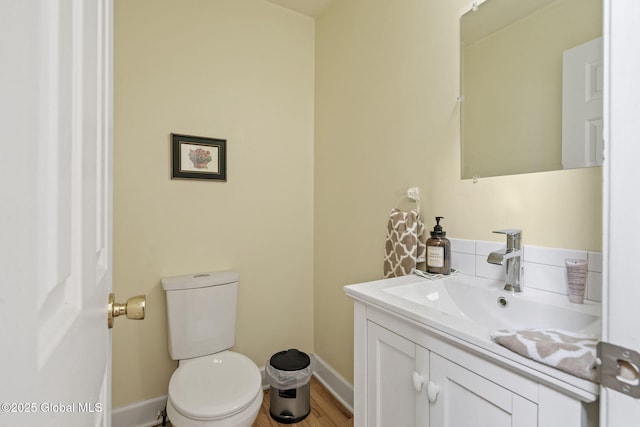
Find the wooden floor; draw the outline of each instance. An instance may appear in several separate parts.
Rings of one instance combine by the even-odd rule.
[[[310,402],[311,412],[303,421],[293,424],[285,424],[279,423],[272,419],[269,413],[269,390],[265,391],[262,406],[253,427],[274,427],[285,426],[308,427],[353,427],[353,417],[351,413],[338,402],[316,378],[312,376],[311,381]],[[171,426],[169,421],[166,426]]]

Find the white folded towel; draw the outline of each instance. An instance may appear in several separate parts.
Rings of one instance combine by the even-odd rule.
[[[551,366],[575,376],[596,382],[597,378],[596,363],[596,353],[597,339],[584,336],[568,331],[544,329],[527,329],[518,331],[508,330],[496,330],[491,332],[491,338],[497,343],[523,356]]]
[[[387,278],[407,275],[412,273],[416,268],[417,263],[426,261],[426,246],[424,225],[417,210],[411,210],[407,213],[395,208],[391,210],[387,228],[387,233],[385,245],[384,270],[384,277]]]

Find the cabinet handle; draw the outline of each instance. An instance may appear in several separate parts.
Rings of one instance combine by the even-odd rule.
[[[427,386],[427,395],[429,402],[434,403],[436,402],[440,390],[439,386],[434,383],[430,380]]]
[[[423,377],[418,373],[414,371],[412,381],[413,379],[413,386],[416,392],[420,392],[425,381]]]

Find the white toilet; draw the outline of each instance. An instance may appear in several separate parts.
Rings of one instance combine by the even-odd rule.
[[[168,391],[167,414],[173,426],[180,427],[251,427],[257,417],[263,398],[261,374],[255,363],[245,356],[228,350],[234,345],[237,294],[239,274],[233,270],[164,278],[161,285],[166,292],[168,319],[168,347],[172,359],[179,360],[179,366],[171,377]]]

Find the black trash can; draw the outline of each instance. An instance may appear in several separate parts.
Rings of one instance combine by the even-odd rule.
[[[310,412],[310,380],[313,369],[311,358],[307,354],[296,349],[290,349],[273,354],[266,368],[266,379],[270,386],[270,416],[279,423],[289,424],[296,423],[306,418]]]

